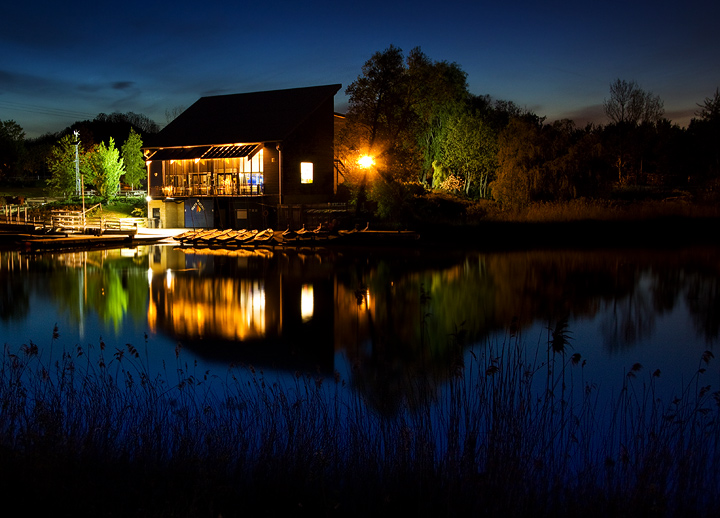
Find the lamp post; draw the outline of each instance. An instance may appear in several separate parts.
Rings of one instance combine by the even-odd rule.
[[[357,161],[358,165],[363,171],[363,177],[358,196],[356,208],[356,214],[359,215],[360,211],[365,209],[364,205],[367,197],[366,192],[367,177],[368,171],[375,163],[374,158],[369,155],[361,155]]]
[[[74,133],[75,139],[73,143],[75,147],[75,162],[76,184],[76,195],[80,195],[81,189],[81,183],[79,171],[79,149],[78,151],[80,141],[79,136],[79,131],[75,129]]]
[[[75,139],[73,143],[75,147],[75,162],[76,184],[76,195],[82,195],[82,220],[83,232],[85,229],[85,209],[84,188],[84,184],[82,176],[79,170],[79,143],[80,145],[79,131],[75,130],[73,133],[75,137]]]

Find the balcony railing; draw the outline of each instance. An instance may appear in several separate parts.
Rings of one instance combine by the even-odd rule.
[[[223,196],[227,197],[236,196],[262,196],[264,193],[263,185],[254,185],[250,186],[223,187],[219,186],[212,187],[210,186],[187,186],[183,187],[169,186],[154,186],[149,189],[149,195],[156,198],[161,197],[208,197]]]

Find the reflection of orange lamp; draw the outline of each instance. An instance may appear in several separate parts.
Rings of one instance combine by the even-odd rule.
[[[373,157],[368,155],[364,155],[359,158],[357,162],[360,167],[366,169],[371,167],[375,163]]]

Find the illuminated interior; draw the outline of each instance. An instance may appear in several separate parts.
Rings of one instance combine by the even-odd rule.
[[[264,182],[263,172],[263,150],[261,149],[253,156],[234,158],[220,158],[206,159],[198,158],[186,160],[168,160],[163,162],[165,181],[163,192],[166,196],[207,195],[243,195],[262,194]]]
[[[301,162],[301,183],[306,184],[313,183],[313,162]]]

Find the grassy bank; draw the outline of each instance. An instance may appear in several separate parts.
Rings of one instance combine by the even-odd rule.
[[[87,350],[77,347],[63,351],[56,333],[45,351],[32,343],[14,351],[6,346],[0,367],[0,398],[3,416],[0,432],[0,486],[5,497],[30,515],[89,516],[390,516],[409,513],[416,516],[663,516],[715,516],[720,504],[719,397],[704,378],[710,352],[700,358],[698,372],[669,403],[654,397],[658,373],[641,376],[639,366],[630,367],[621,392],[605,406],[590,382],[582,378],[582,358],[565,352],[561,330],[555,340],[529,358],[519,345],[497,344],[467,355],[467,363],[441,391],[419,378],[410,381],[427,388],[425,405],[401,407],[394,416],[381,416],[366,407],[361,397],[341,378],[326,379],[298,374],[277,382],[251,369],[232,369],[225,373],[197,372],[177,355],[177,364],[155,374],[147,370],[142,352],[133,347],[111,351],[102,344]]]

